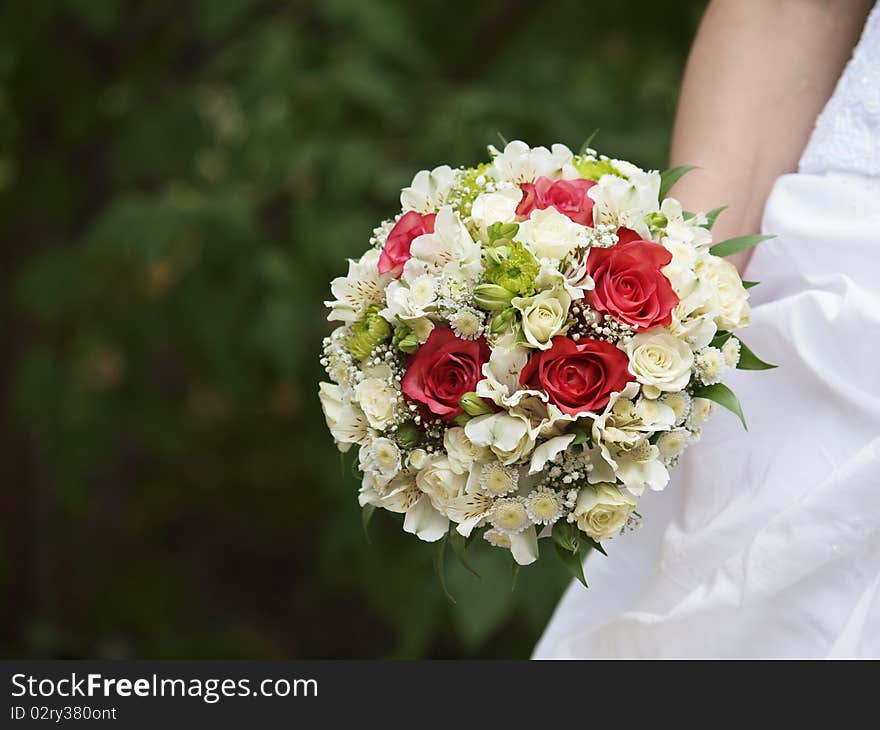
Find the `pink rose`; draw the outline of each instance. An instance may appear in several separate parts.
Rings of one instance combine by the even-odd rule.
[[[410,248],[413,240],[420,235],[433,233],[436,214],[421,214],[414,211],[409,211],[400,218],[390,232],[380,256],[378,264],[378,270],[381,275],[391,271],[396,279],[402,275],[404,264],[410,259]]]
[[[642,240],[633,230],[622,228],[618,230],[619,243],[609,248],[591,248],[587,262],[587,271],[595,283],[595,288],[587,294],[589,302],[596,311],[607,314],[643,331],[671,323],[671,312],[680,301],[662,270],[671,260],[672,254],[660,244]]]
[[[565,336],[555,336],[550,349],[535,353],[526,364],[520,375],[520,383],[528,388],[545,390],[551,401],[565,413],[571,415],[589,411],[594,412],[601,411],[608,403],[613,392],[620,392],[634,377],[628,370],[629,360],[625,352],[609,342],[592,339],[583,339],[577,342]]]
[[[402,392],[410,400],[425,406],[434,414],[446,418],[452,418],[463,412],[458,400],[465,394],[474,391],[478,381],[482,379],[482,366],[489,360],[490,350],[483,337],[477,340],[464,340],[457,337],[451,329],[439,327],[433,329],[427,340],[413,356],[401,381]]]
[[[522,183],[523,196],[516,209],[516,215],[526,220],[535,209],[541,210],[552,207],[575,222],[587,226],[593,226],[593,209],[594,201],[587,195],[587,191],[597,183],[587,179],[555,180],[545,177],[540,177],[533,183]]]

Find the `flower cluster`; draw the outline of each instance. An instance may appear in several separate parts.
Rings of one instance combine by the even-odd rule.
[[[663,490],[682,451],[697,440],[715,401],[730,408],[736,398],[719,382],[746,349],[730,332],[749,324],[748,294],[734,266],[711,252],[710,220],[705,214],[685,212],[677,200],[661,196],[662,174],[586,151],[576,156],[564,145],[532,148],[516,140],[500,151],[490,146],[491,161],[475,168],[422,170],[401,193],[402,212],[375,228],[370,249],[333,283],[328,319],[341,324],[324,342],[323,364],[331,381],[320,384],[320,397],[327,422],[341,452],[356,444],[362,479],[359,503],[404,514],[403,529],[427,541],[441,540],[452,529],[467,537],[479,529],[490,544],[510,550],[517,563],[528,564],[537,559],[539,538],[553,536],[557,544],[576,552],[578,539],[597,544],[637,521],[636,502],[645,489]]]

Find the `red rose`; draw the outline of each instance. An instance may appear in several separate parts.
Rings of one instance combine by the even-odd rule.
[[[522,183],[523,196],[516,209],[516,215],[527,219],[533,210],[542,210],[552,206],[575,222],[582,225],[593,226],[593,201],[586,192],[597,183],[587,179],[555,180],[541,176],[533,183]]]
[[[423,214],[413,211],[409,211],[400,218],[391,230],[379,258],[378,269],[380,275],[391,271],[395,278],[399,278],[403,271],[403,266],[410,257],[410,248],[413,240],[420,235],[433,233],[436,214]]]
[[[638,239],[638,235],[628,229],[619,229],[618,234],[620,241],[613,247],[591,249],[587,261],[587,270],[595,283],[595,288],[588,294],[590,303],[598,312],[605,313],[642,330],[668,325],[671,320],[671,313],[679,300],[666,276],[660,270],[671,262],[672,254],[659,244]]]
[[[401,382],[402,391],[409,400],[425,405],[432,413],[445,418],[452,418],[463,412],[458,400],[465,394],[474,391],[477,383],[482,377],[482,366],[489,360],[490,350],[484,339],[472,340],[459,339],[450,328],[437,328],[433,330],[426,341],[418,350],[411,360]]]
[[[550,349],[534,354],[526,364],[520,375],[520,383],[532,389],[543,389],[554,403],[566,414],[572,415],[585,411],[599,411],[606,406],[613,392],[620,392],[634,377],[628,370],[629,361],[626,353],[614,345],[603,340],[583,339],[577,342],[565,336],[555,336]]]

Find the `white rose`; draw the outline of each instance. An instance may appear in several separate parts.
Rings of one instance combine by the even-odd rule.
[[[416,483],[419,489],[430,498],[431,505],[444,516],[448,516],[448,507],[451,500],[462,495],[467,480],[465,475],[460,474],[453,470],[450,460],[445,457],[434,457],[416,476]]]
[[[381,431],[386,429],[393,423],[395,416],[395,405],[397,398],[397,391],[388,385],[387,380],[378,378],[365,378],[355,388],[355,398],[366,417],[371,427]]]
[[[513,223],[516,219],[516,209],[522,196],[522,191],[516,187],[509,187],[493,192],[482,193],[474,200],[471,210],[471,216],[474,222],[483,230],[494,223]]]
[[[580,245],[587,245],[588,237],[586,229],[559,212],[555,208],[551,207],[543,210],[533,210],[528,220],[521,223],[514,239],[524,244],[536,257],[543,258],[561,259]]]
[[[660,330],[634,335],[625,348],[630,360],[629,370],[642,385],[649,385],[666,392],[682,390],[689,382],[694,359],[690,346],[685,342],[675,337],[665,330]]]
[[[597,541],[611,538],[620,532],[637,503],[633,496],[608,483],[601,483],[592,487],[583,488],[579,493],[574,512],[578,528]]]
[[[562,332],[567,322],[569,309],[571,302],[571,296],[563,289],[543,291],[531,297],[516,297],[511,302],[512,306],[520,312],[523,335],[529,345],[541,350],[549,349],[552,344],[551,340],[556,335]]]
[[[696,273],[701,280],[710,284],[711,292],[708,300],[698,312],[712,315],[719,329],[731,331],[748,325],[750,320],[750,308],[748,302],[748,292],[743,286],[737,268],[727,260],[711,255],[707,255],[696,263]]]
[[[452,469],[458,473],[463,474],[468,473],[475,462],[488,460],[492,455],[487,447],[475,445],[467,436],[463,427],[455,427],[447,430],[444,436],[444,447]]]

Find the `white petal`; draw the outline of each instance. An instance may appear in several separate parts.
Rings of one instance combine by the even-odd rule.
[[[547,462],[566,449],[576,437],[576,434],[567,434],[549,439],[536,448],[532,455],[529,471],[530,474],[534,474],[543,470]]]
[[[433,542],[442,538],[448,530],[449,519],[434,508],[428,495],[422,495],[406,513],[403,527],[404,531],[415,535],[424,541]]]
[[[511,536],[511,545],[510,549],[515,561],[520,565],[528,565],[536,561],[538,557],[538,546],[535,526],[531,526],[522,532]]]

